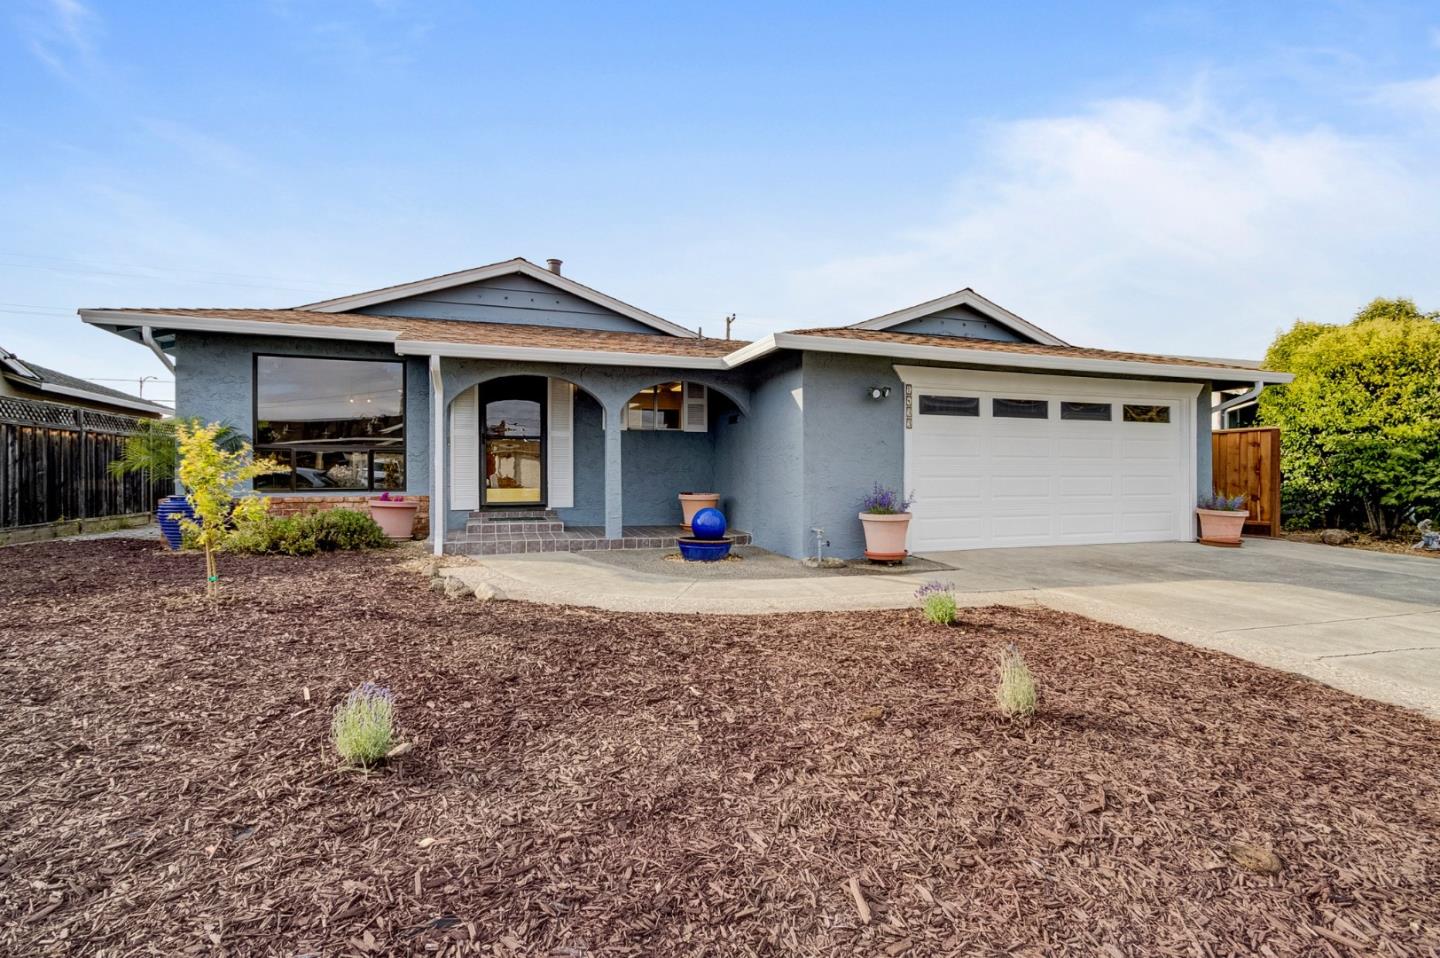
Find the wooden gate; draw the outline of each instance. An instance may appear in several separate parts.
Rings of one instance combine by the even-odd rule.
[[[1246,494],[1251,515],[1244,527],[1244,533],[1277,536],[1280,530],[1280,430],[1274,426],[1218,430],[1212,431],[1212,458],[1214,487],[1216,491],[1232,496]]]

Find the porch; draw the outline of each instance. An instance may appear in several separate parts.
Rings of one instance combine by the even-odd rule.
[[[472,512],[466,523],[465,531],[448,537],[445,544],[446,554],[473,555],[505,555],[616,550],[675,548],[677,538],[691,534],[683,525],[646,525],[624,526],[619,537],[607,537],[604,526],[566,526],[553,510],[496,510]],[[750,545],[751,535],[731,529],[728,534],[737,545]]]
[[[745,421],[749,391],[729,377],[706,371],[505,364],[445,361],[445,401],[435,445],[444,451],[445,521],[433,527],[445,535],[435,551],[451,554],[490,555],[670,548],[689,531],[682,524],[679,493],[719,491],[721,508],[734,526],[736,505],[734,469],[743,468],[734,437]],[[750,534],[731,528],[736,544],[750,544]]]

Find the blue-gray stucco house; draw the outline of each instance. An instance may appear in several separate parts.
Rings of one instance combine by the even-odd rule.
[[[920,552],[959,548],[1192,539],[1195,494],[1210,491],[1210,396],[1216,391],[1288,381],[1289,376],[1217,360],[1126,353],[1072,346],[968,289],[851,325],[795,330],[748,343],[705,337],[563,276],[557,259],[546,268],[518,259],[288,309],[83,309],[82,320],[147,345],[175,371],[177,415],[240,425],[281,468],[255,482],[258,489],[287,503],[334,504],[390,492],[423,500],[435,551],[515,551],[611,547],[680,523],[679,492],[716,492],[733,529],[749,532],[755,544],[791,556],[813,555],[818,529],[840,555],[858,555],[864,545],[856,504],[874,483],[915,492],[909,549]],[[497,537],[496,518],[541,522],[548,533]],[[575,529],[593,529],[586,545],[575,545]]]

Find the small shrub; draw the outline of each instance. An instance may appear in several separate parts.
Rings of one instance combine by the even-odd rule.
[[[378,525],[368,514],[346,509],[332,509],[325,511],[313,511],[297,518],[297,523],[302,534],[313,537],[319,551],[343,551],[370,548],[382,548],[393,545]]]
[[[332,723],[332,735],[336,749],[347,762],[364,766],[370,766],[381,760],[392,748],[394,728],[393,696],[388,688],[366,682],[349,693],[344,701],[336,708]]]
[[[916,590],[915,595],[920,601],[924,615],[929,621],[943,625],[951,625],[955,619],[957,606],[952,585],[938,580],[932,580],[924,584]]]
[[[378,525],[367,515],[350,510],[333,509],[326,511],[313,511],[296,517],[264,516],[239,522],[226,538],[225,547],[228,551],[252,554],[281,554],[298,556],[324,552],[387,547],[391,544]]]
[[[860,511],[869,514],[889,515],[907,513],[914,500],[913,492],[907,497],[896,491],[875,482],[871,492],[864,496],[860,503]]]
[[[1001,714],[1008,718],[1024,718],[1035,714],[1038,701],[1037,688],[1031,671],[1014,643],[1010,643],[1001,653],[1000,668],[1000,683],[996,692],[997,705]]]

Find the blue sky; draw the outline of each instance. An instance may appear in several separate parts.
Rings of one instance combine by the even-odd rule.
[[[106,3],[99,0],[9,0],[0,18],[0,345],[42,364],[105,380],[165,373],[149,352],[79,324],[79,306],[285,306],[507,258],[564,258],[568,275],[678,322],[719,334],[724,313],[737,312],[736,336],[856,320],[969,286],[1074,343],[1217,356],[1259,356],[1275,330],[1297,317],[1339,322],[1374,295],[1407,295],[1440,308],[1440,9],[1434,4],[648,4],[376,2]]]

